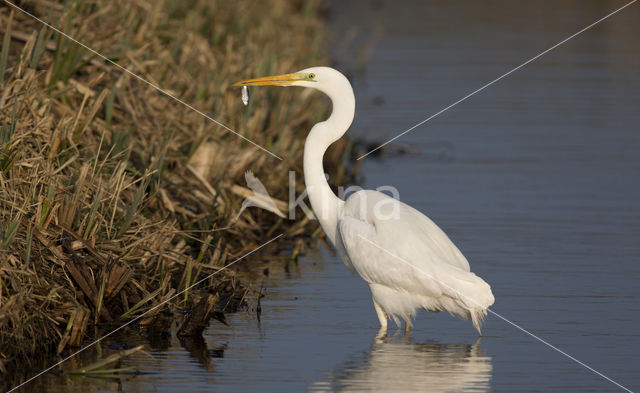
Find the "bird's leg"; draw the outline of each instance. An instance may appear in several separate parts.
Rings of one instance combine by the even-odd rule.
[[[373,300],[375,310],[379,319],[381,327],[380,330],[385,332],[386,334],[387,326],[387,319],[388,319],[387,315],[383,309],[379,306],[375,300]]]
[[[385,338],[387,337],[387,328],[385,327],[380,327],[375,337],[375,342],[379,343],[383,343]]]
[[[404,330],[405,334],[409,334],[411,332],[412,324],[410,319],[406,319],[405,322],[405,328]]]
[[[385,338],[387,334],[387,315],[381,307],[377,304],[375,300],[373,300],[374,306],[375,309],[381,325],[379,330],[376,336],[376,340],[380,341],[381,340]]]

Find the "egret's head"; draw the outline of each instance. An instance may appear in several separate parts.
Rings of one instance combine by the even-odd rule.
[[[267,85],[280,86],[296,86],[312,88],[320,91],[326,94],[332,100],[333,106],[333,113],[332,118],[337,119],[338,115],[344,118],[347,124],[346,128],[350,125],[354,115],[355,107],[355,99],[351,85],[346,77],[341,73],[333,68],[320,66],[309,68],[293,73],[250,79],[235,83],[233,86],[263,86]]]
[[[263,77],[241,81],[234,84],[233,86],[264,86],[268,85],[279,86],[297,86],[314,88],[320,90],[329,83],[336,78],[342,78],[346,80],[338,71],[328,67],[312,67],[293,73]]]
[[[328,67],[313,67],[289,74],[266,76],[260,78],[250,79],[232,84],[235,86],[294,86],[309,87],[322,92],[328,96],[332,104],[332,109],[331,116],[327,120],[316,125],[312,128],[324,133],[327,137],[330,144],[342,136],[347,130],[352,122],[356,107],[356,100],[353,94],[353,90],[347,78],[338,71]],[[324,128],[315,128],[320,124],[325,124]],[[330,120],[332,127],[325,126]]]

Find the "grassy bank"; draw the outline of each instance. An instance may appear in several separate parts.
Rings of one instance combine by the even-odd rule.
[[[301,188],[302,145],[309,127],[328,113],[325,99],[294,89],[266,88],[252,91],[249,107],[242,106],[239,90],[229,87],[234,81],[255,76],[293,71],[313,65],[325,64],[323,22],[316,2],[279,0],[269,2],[193,0],[116,1],[13,1],[17,4],[127,68],[283,158],[276,159],[27,16],[6,5],[0,5],[0,191],[0,370],[44,349],[52,354],[80,344],[109,324],[117,324],[133,318],[278,234],[301,235],[317,230],[317,225],[301,219],[291,222],[259,209],[249,209],[230,227],[245,195],[244,171],[252,170],[276,199],[288,200],[288,170],[296,170]],[[232,271],[217,275],[206,284],[209,290],[230,293],[240,287]],[[334,148],[327,161],[331,173],[343,172],[338,165],[347,147]],[[171,307],[187,307],[194,299],[190,290],[173,301]],[[159,308],[142,321],[150,321]]]

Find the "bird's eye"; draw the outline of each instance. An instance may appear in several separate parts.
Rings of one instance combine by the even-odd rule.
[[[314,79],[315,78],[315,74],[313,73],[309,73],[308,76],[310,79]]]

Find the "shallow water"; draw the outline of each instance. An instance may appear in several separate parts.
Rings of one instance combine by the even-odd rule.
[[[401,199],[429,215],[446,231],[470,261],[473,270],[491,284],[496,298],[493,310],[630,389],[640,389],[639,335],[640,219],[640,131],[640,46],[640,5],[635,4],[396,141],[415,153],[364,158],[362,170],[367,188],[391,184],[400,190]],[[229,315],[230,328],[214,321],[205,334],[205,343],[183,346],[175,337],[151,344],[153,359],[139,353],[122,363],[147,373],[114,381],[47,375],[32,387],[52,391],[264,391],[427,391],[431,392],[504,391],[614,392],[623,390],[491,314],[488,318],[480,341],[470,323],[443,314],[420,313],[410,338],[392,330],[390,338],[376,339],[377,321],[366,285],[323,248],[301,258],[297,270],[289,274],[273,270],[263,285],[268,289],[260,324],[252,313]],[[474,3],[405,1],[400,9],[389,1],[333,3],[331,16],[341,68],[354,70],[358,107],[352,133],[371,139],[389,139],[624,4],[617,1],[492,2]],[[363,74],[353,59],[366,54],[371,32],[380,34]],[[350,42],[350,23],[361,33]]]

